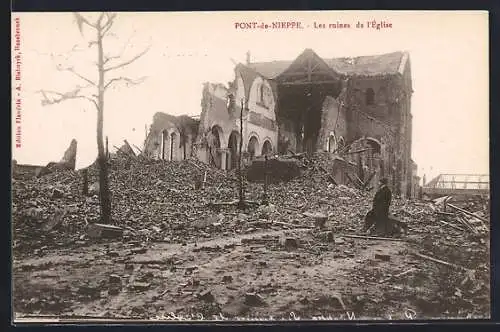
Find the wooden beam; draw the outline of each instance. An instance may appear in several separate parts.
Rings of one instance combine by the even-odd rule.
[[[461,266],[441,260],[416,252],[412,252],[412,254],[418,257],[428,260],[444,265],[456,268],[460,270],[468,271],[467,270],[467,269]]]
[[[299,76],[303,76],[307,75],[307,71],[305,69],[302,71],[297,71],[282,73],[284,74],[278,76],[281,78],[282,77],[290,77]]]
[[[321,84],[335,84],[338,82],[336,81],[330,80],[332,81],[320,81],[302,82],[282,82],[277,84],[285,86],[304,85],[309,85],[316,84],[314,85]]]
[[[466,210],[462,209],[458,207],[448,203],[447,205],[452,208],[461,212],[472,217],[474,217],[481,221],[486,222],[488,222],[488,220],[479,216],[476,215]]]
[[[395,275],[380,280],[379,283],[383,283],[391,280],[395,278],[398,278],[406,275],[412,272],[417,271],[417,269],[415,268],[410,268],[410,269]]]
[[[372,240],[393,241],[401,242],[405,242],[405,240],[396,238],[377,237],[373,236],[369,236],[353,235],[346,234],[344,235],[340,235],[340,237],[354,238]]]
[[[311,81],[312,65],[312,56],[310,56],[308,57],[307,66],[307,73],[308,81]]]
[[[306,71],[301,72],[295,71],[297,72],[285,73],[279,76],[279,78],[288,78],[298,76],[304,76],[308,74],[308,72]],[[314,75],[324,75],[329,76],[333,78],[337,77],[331,72],[320,70],[322,71],[313,71],[309,74]]]
[[[465,230],[461,228],[450,223],[446,222],[442,220],[438,221],[443,224],[458,230],[460,231],[464,231]]]
[[[321,65],[318,63],[317,63],[313,66],[315,67],[312,67],[311,71],[314,72],[316,68],[317,68]]]

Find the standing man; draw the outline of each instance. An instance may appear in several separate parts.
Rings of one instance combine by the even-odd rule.
[[[390,232],[389,212],[389,208],[392,198],[392,194],[391,190],[387,187],[388,182],[387,178],[382,178],[379,182],[379,188],[376,193],[373,200],[373,205],[372,210],[368,212],[367,216],[365,218],[365,228],[370,230],[374,227],[377,233],[385,233]]]

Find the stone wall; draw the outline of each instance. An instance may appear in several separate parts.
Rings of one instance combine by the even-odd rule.
[[[345,113],[345,109],[340,106],[339,100],[327,95],[323,103],[321,117],[321,128],[318,136],[317,147],[317,151],[327,151],[334,152],[337,148],[341,138],[345,139],[347,135],[347,125]]]
[[[248,151],[249,141],[254,136],[257,140],[255,151],[257,156],[261,154],[262,148],[265,141],[269,141],[273,151],[277,151],[278,133],[278,128],[274,111],[275,105],[273,92],[269,82],[257,76],[251,76],[252,82],[246,82],[237,70],[235,79],[229,89],[220,84],[205,83],[203,91],[202,108],[200,119],[199,134],[195,145],[197,157],[205,163],[217,158],[216,167],[229,168],[228,160],[237,153],[229,146],[231,133],[240,140],[240,120],[242,101],[244,106],[243,115],[243,138],[242,147],[243,151]],[[212,149],[210,143],[214,141],[214,131],[218,136],[219,145]]]
[[[153,121],[146,139],[144,153],[148,156],[157,159],[169,160],[176,161],[191,158],[193,151],[193,144],[197,135],[198,121],[187,116],[174,116],[163,113],[156,113],[153,118]]]
[[[350,77],[347,87],[346,103],[348,110],[346,114],[348,125],[348,140],[351,142],[364,136],[373,137],[379,140],[385,140],[386,146],[382,151],[383,174],[388,177],[393,186],[395,194],[408,197],[412,196],[411,153],[412,118],[411,113],[411,74],[408,61],[405,68],[401,68],[401,75],[361,77]]]

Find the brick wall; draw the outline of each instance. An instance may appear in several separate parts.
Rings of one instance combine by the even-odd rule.
[[[339,101],[331,96],[327,96],[323,102],[321,118],[321,127],[318,138],[317,145],[317,150],[322,151],[328,151],[329,146],[328,141],[331,135],[334,134],[337,144],[341,136],[346,139],[347,133],[347,124],[345,114],[345,108],[340,107]]]

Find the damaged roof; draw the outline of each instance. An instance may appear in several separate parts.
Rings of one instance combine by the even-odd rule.
[[[349,58],[348,57],[328,59],[322,58],[329,67],[339,74],[350,76],[367,76],[388,75],[395,74],[402,71],[408,58],[408,53],[399,51],[380,55],[364,56]],[[286,70],[294,61],[276,61],[251,63],[246,65],[268,79],[274,79]]]
[[[160,112],[156,112],[153,117],[153,123],[151,124],[151,128],[158,128],[158,126],[161,126],[164,121],[168,121],[177,127],[178,129],[188,127],[194,132],[197,132],[199,123],[199,119],[196,119],[188,115],[179,115],[177,116],[166,113]]]

